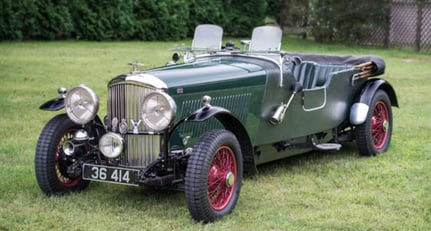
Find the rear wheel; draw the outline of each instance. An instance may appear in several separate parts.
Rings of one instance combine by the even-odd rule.
[[[186,199],[190,213],[196,221],[211,222],[216,220],[231,212],[234,208],[239,197],[241,187],[243,166],[242,168],[242,156],[239,143],[236,138],[231,132],[224,130],[211,130],[202,135],[194,147],[188,163],[185,181],[185,187]]]
[[[59,194],[70,192],[84,190],[88,185],[90,181],[82,180],[81,176],[75,177],[68,176],[67,169],[73,163],[65,157],[62,147],[65,142],[73,137],[74,134],[81,126],[71,121],[66,114],[62,114],[56,116],[49,121],[44,128],[41,133],[37,144],[35,156],[35,171],[38,184],[41,189],[46,195]]]
[[[370,107],[370,109],[368,112],[366,121],[362,124],[356,127],[356,140],[360,154],[366,156],[370,156],[378,154],[383,152],[387,150],[389,146],[391,138],[392,132],[392,117],[391,104],[388,95],[382,90],[378,90],[373,97]]]

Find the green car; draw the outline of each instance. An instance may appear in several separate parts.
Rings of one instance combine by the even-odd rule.
[[[250,41],[242,41],[242,47],[238,48],[230,42],[222,44],[223,29],[216,25],[205,24],[197,26],[191,47],[177,47],[172,61],[163,67],[142,71],[138,70],[139,64],[134,63],[131,72],[117,76],[107,84],[107,111],[98,115],[99,100],[95,92],[84,85],[58,90],[60,96],[41,105],[42,110],[56,111],[64,108],[65,112],[52,118],[41,132],[35,154],[35,171],[38,184],[45,195],[54,195],[83,190],[93,181],[139,186],[151,186],[163,189],[183,190],[191,216],[197,221],[212,222],[233,211],[239,197],[243,174],[255,172],[257,165],[315,150],[336,151],[346,142],[356,142],[360,155],[371,156],[387,151],[390,143],[393,124],[391,106],[398,106],[396,94],[392,86],[378,76],[384,73],[385,63],[379,56],[339,56],[308,54],[297,54],[280,51],[282,31],[275,26],[263,26],[255,28]]]

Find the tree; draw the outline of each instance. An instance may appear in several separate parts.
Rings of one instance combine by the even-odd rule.
[[[388,7],[388,0],[381,1],[369,0],[348,1],[328,0],[314,0],[312,3],[312,9],[310,22],[312,34],[317,42],[332,41],[337,41],[354,43],[362,40],[367,37],[374,27],[379,26],[384,26],[387,22],[389,10]]]

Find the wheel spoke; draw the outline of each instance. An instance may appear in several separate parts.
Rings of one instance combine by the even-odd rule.
[[[233,152],[230,148],[226,146],[221,146],[217,151],[212,161],[208,176],[208,197],[212,206],[216,210],[221,210],[226,207],[232,197],[235,188],[234,184],[230,185],[228,181],[228,177],[233,177],[234,180],[236,176],[236,168],[235,157]]]
[[[378,101],[374,109],[372,118],[371,119],[371,134],[375,148],[379,148],[383,147],[386,141],[388,133],[387,125],[389,117],[388,111],[384,102],[380,101]]]
[[[223,183],[223,177],[224,175],[220,172],[215,172],[218,170],[210,170],[211,172],[209,176],[208,185],[208,189],[209,195],[212,199],[214,196],[215,195],[217,195],[217,192]],[[213,166],[211,169],[215,169]]]

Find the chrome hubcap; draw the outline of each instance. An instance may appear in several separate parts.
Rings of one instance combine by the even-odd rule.
[[[234,174],[232,172],[228,172],[226,175],[225,179],[226,181],[226,185],[227,187],[231,187],[234,184],[235,178]]]
[[[382,126],[385,133],[389,128],[389,124],[388,120],[384,120]]]

